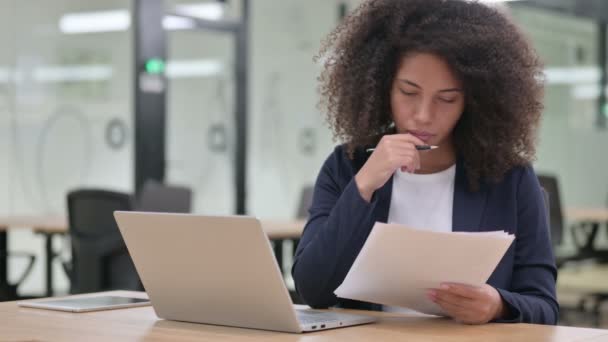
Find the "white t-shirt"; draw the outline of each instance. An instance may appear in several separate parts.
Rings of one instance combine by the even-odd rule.
[[[388,219],[388,223],[402,224],[412,228],[446,232],[452,230],[452,219],[455,173],[456,166],[453,165],[445,170],[431,174],[412,174],[403,172],[399,169],[394,173],[391,200]]]
[[[452,231],[452,220],[455,172],[456,166],[452,165],[451,167],[438,173],[428,174],[411,174],[397,170],[394,175],[393,180],[391,200],[388,219],[388,223],[402,224],[411,228],[447,232]],[[412,312],[412,310],[384,305],[382,311],[399,312]]]

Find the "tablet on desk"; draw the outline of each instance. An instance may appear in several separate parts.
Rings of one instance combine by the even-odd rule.
[[[85,312],[136,307],[151,305],[149,299],[115,296],[92,296],[90,297],[83,297],[43,300],[37,301],[19,302],[18,305],[22,307],[37,308],[43,309],[64,311],[73,312]]]

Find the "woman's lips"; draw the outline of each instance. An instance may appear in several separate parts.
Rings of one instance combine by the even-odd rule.
[[[435,135],[428,132],[422,131],[408,131],[408,133],[427,143],[432,139]]]

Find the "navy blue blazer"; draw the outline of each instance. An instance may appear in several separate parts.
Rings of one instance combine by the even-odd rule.
[[[456,169],[453,206],[453,231],[483,231],[504,230],[515,235],[514,241],[486,283],[497,289],[510,311],[511,316],[496,322],[520,322],[544,324],[556,324],[558,317],[558,304],[556,300],[555,286],[557,273],[548,228],[548,219],[540,186],[532,167],[516,167],[506,174],[500,183],[484,183],[478,192],[468,191],[468,182],[462,162],[458,160]],[[317,178],[309,218],[297,249],[292,271],[297,291],[305,303],[314,308],[333,306],[373,310],[381,310],[382,305],[338,298],[333,292],[341,284],[365,242],[375,222],[387,222],[392,190],[392,179],[374,193],[369,203],[361,197],[354,180],[354,176],[367,160],[368,154],[361,149],[356,151],[353,159],[349,159],[343,146],[338,146],[325,162]]]

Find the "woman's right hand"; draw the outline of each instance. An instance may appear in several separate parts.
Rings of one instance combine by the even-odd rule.
[[[425,145],[427,144],[415,136],[408,134],[394,134],[383,136],[373,152],[364,165],[355,176],[355,181],[361,196],[370,203],[373,193],[387,182],[396,170],[400,168],[405,172],[413,172],[420,167],[419,151],[416,149],[416,145]]]

